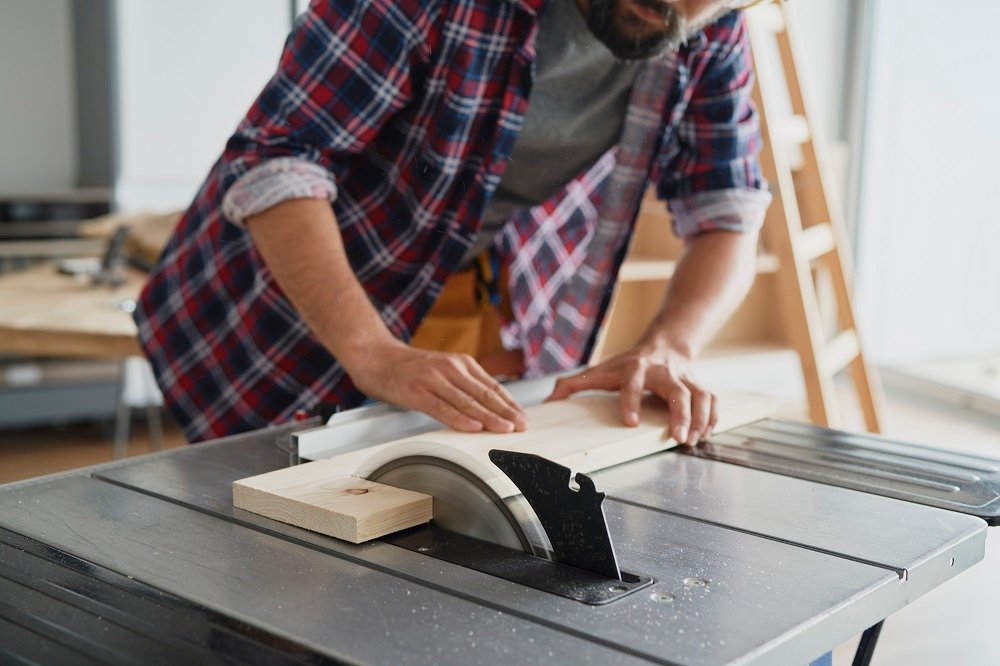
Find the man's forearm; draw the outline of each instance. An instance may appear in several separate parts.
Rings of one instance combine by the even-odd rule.
[[[670,283],[664,302],[647,331],[633,348],[570,376],[559,379],[549,399],[562,399],[584,390],[619,390],[623,420],[626,425],[638,426],[640,406],[645,393],[650,390],[667,402],[670,415],[669,433],[677,442],[693,445],[713,430],[718,421],[717,397],[699,384],[689,371],[690,360],[697,356],[743,299],[754,279],[757,234],[714,231],[697,235],[688,242]]]
[[[388,330],[357,279],[348,261],[336,220],[328,202],[320,199],[297,199],[284,202],[246,220],[246,225],[252,235],[255,245],[275,279],[319,341],[350,371],[354,365],[375,347],[399,343]]]
[[[672,278],[663,304],[641,341],[640,346],[653,349],[676,352],[688,358],[695,358],[708,343],[743,300],[754,280],[756,258],[757,234],[716,231],[701,234],[689,240]]]
[[[372,398],[427,413],[445,424],[463,431],[509,432],[527,427],[527,417],[511,395],[468,355],[416,350],[391,335],[351,268],[335,218],[328,202],[317,198],[286,201],[245,220],[255,244],[272,274],[316,337],[343,366],[359,390]]]

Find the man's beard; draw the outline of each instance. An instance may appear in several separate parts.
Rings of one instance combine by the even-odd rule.
[[[676,50],[687,41],[689,30],[686,19],[678,14],[673,5],[657,0],[633,0],[638,4],[663,14],[664,24],[661,31],[647,32],[649,24],[630,14],[617,17],[616,13],[621,0],[590,0],[585,20],[592,33],[620,60],[636,60],[647,59],[670,50]]]

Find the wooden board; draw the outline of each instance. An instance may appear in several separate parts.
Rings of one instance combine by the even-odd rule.
[[[233,484],[234,506],[241,508],[253,507],[252,511],[283,522],[358,543],[403,529],[428,522],[432,517],[432,500],[430,496],[353,477],[330,478],[326,475],[316,476],[308,464],[299,466],[306,474],[264,479],[251,483],[237,482]]]
[[[390,461],[412,456],[435,456],[460,465],[483,479],[501,498],[519,494],[515,486],[487,458],[491,448],[534,453],[571,468],[575,472],[588,473],[670,448],[677,444],[665,435],[669,419],[665,403],[651,397],[643,403],[640,426],[631,428],[622,425],[618,396],[614,393],[596,392],[527,408],[530,427],[521,433],[463,433],[452,430],[439,430],[236,481],[233,485],[235,507],[351,542],[357,543],[430,521],[430,511],[422,513],[415,507],[415,494],[430,504],[431,497],[362,480]],[[721,418],[717,431],[727,430],[765,417],[774,409],[774,401],[766,397],[736,392],[720,394]],[[350,492],[362,488],[368,492]]]
[[[121,306],[138,298],[145,275],[132,269],[126,269],[126,283],[118,288],[92,286],[89,280],[59,273],[54,265],[47,264],[0,277],[0,352],[40,356],[77,357],[121,357],[142,354],[136,335],[136,328],[131,315]]]

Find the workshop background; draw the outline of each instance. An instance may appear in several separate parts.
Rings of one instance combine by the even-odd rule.
[[[787,9],[800,35],[799,72],[826,142],[855,261],[855,309],[868,361],[879,370],[887,396],[886,435],[961,451],[1000,457],[1000,260],[1000,214],[996,205],[996,155],[1000,154],[1000,58],[994,42],[1000,7],[996,0],[795,0]],[[145,219],[154,247],[159,223],[187,205],[236,123],[271,73],[295,14],[306,3],[287,0],[127,0],[0,0],[0,320],[16,311],[21,323],[43,316],[55,297],[48,282],[58,269],[72,273],[79,257],[107,258],[113,224],[79,224],[111,213]],[[8,321],[0,323],[0,483],[184,444],[178,429],[159,411],[159,396],[146,366],[97,318],[64,335],[24,339]],[[984,563],[893,616],[886,626],[874,664],[1000,663],[1000,592],[1000,540],[991,534]],[[705,374],[779,396],[784,417],[807,419],[804,389],[796,355],[771,350],[757,358],[728,358],[706,363]],[[130,307],[112,286],[75,281],[71,299],[115,312]],[[862,428],[860,414],[848,412],[849,427]],[[851,651],[847,645],[834,655],[840,664]]]

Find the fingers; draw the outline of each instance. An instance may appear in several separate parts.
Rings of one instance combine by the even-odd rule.
[[[480,428],[499,433],[508,433],[517,430],[524,430],[527,426],[527,417],[511,395],[497,382],[486,374],[471,357],[465,355],[449,354],[438,360],[436,376],[428,388],[435,397],[444,401],[456,412],[479,424]],[[445,422],[460,430],[465,428]],[[470,422],[462,422],[466,426],[471,426]]]
[[[710,415],[708,430],[705,437],[711,436],[718,424],[719,420],[719,398],[713,392],[712,397]]]
[[[686,386],[678,385],[668,392],[668,398],[670,417],[670,427],[671,435],[678,443],[687,444],[689,440],[691,417],[691,395]]]
[[[465,432],[476,432],[484,430],[501,433],[525,430],[528,424],[527,415],[509,392],[483,369],[470,355],[442,352],[430,352],[403,346],[392,353],[375,358],[371,364],[360,368],[352,377],[357,387],[372,398],[423,412],[452,428]]]
[[[585,389],[620,390],[620,402],[624,423],[629,426],[638,425],[643,394],[649,389],[668,403],[670,413],[669,434],[678,443],[693,446],[712,433],[719,420],[717,396],[703,388],[687,375],[686,364],[653,360],[641,355],[631,356],[623,355],[604,363],[571,376],[558,380],[546,402],[566,398]]]
[[[505,387],[485,371],[475,360],[471,360],[470,373],[480,384],[473,389],[481,391],[476,398],[480,403],[505,419],[512,422],[516,431],[524,431],[528,425],[527,416],[523,409]]]
[[[620,373],[601,370],[594,370],[588,369],[574,375],[558,379],[552,393],[546,398],[545,402],[564,399],[576,393],[586,390],[615,390],[621,385]]]
[[[678,376],[666,366],[656,366],[647,373],[647,387],[668,402],[670,414],[669,433],[678,443],[693,446],[709,434],[718,421],[717,397],[692,380]]]
[[[504,418],[482,405],[471,395],[453,384],[446,382],[442,382],[433,388],[434,394],[463,415],[481,423],[483,428],[492,432],[506,433],[514,431],[514,423]]]
[[[481,432],[484,428],[483,423],[461,412],[444,399],[428,392],[414,401],[413,406],[420,411],[425,413],[449,427],[462,432]]]
[[[625,425],[632,427],[638,426],[640,421],[639,412],[642,398],[645,388],[645,381],[648,364],[645,360],[637,358],[629,361],[623,370],[624,374],[619,393],[619,398]]]
[[[700,439],[708,435],[714,396],[693,382],[688,381],[686,385],[690,393],[691,419],[688,435],[686,442],[688,446],[695,446]]]

